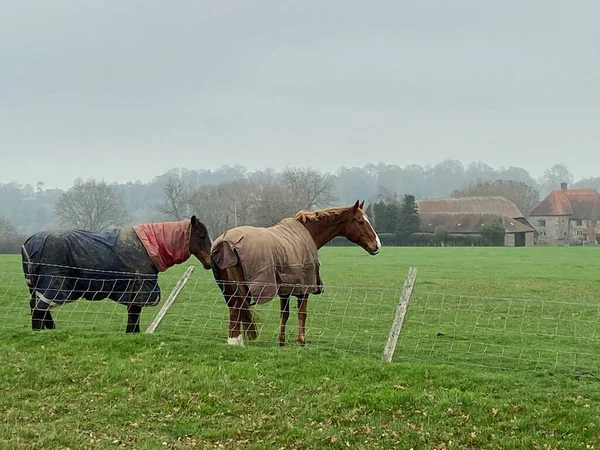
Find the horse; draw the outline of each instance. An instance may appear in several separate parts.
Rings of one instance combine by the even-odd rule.
[[[305,331],[307,312],[307,301],[310,294],[319,295],[323,290],[319,271],[318,250],[337,236],[341,236],[358,245],[371,255],[377,255],[381,248],[380,240],[363,209],[364,203],[357,200],[353,206],[343,207],[334,207],[312,211],[301,210],[294,217],[286,218],[271,227],[240,226],[227,231],[212,242],[211,261],[213,275],[224,297],[229,310],[229,332],[227,341],[229,345],[244,345],[244,334],[247,340],[257,340],[258,333],[250,306],[270,301],[276,296],[280,296],[280,320],[278,338],[279,346],[285,346],[286,326],[289,315],[290,296],[297,297],[298,317],[298,343],[303,346],[306,342]],[[250,304],[251,298],[256,303]]]
[[[82,298],[92,301],[109,299],[126,306],[128,315],[126,333],[140,333],[140,317],[143,306],[155,306],[160,302],[161,294],[158,284],[158,274],[177,264],[185,263],[192,254],[198,259],[206,270],[211,270],[210,253],[212,243],[206,227],[194,214],[190,219],[178,221],[150,223],[95,232],[78,229],[38,232],[29,237],[21,247],[22,265],[30,296],[31,330],[55,329],[55,324],[49,309]]]

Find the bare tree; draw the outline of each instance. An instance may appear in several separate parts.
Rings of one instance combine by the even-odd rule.
[[[254,174],[250,181],[252,224],[259,226],[271,226],[286,217],[291,217],[300,209],[298,205],[299,201],[295,191],[287,184],[282,183],[273,171],[270,170]]]
[[[288,167],[282,172],[281,177],[284,184],[288,186],[291,192],[297,200],[297,209],[304,209],[309,210],[315,208],[331,206],[335,200],[334,192],[335,186],[334,177],[312,168],[293,167]]]
[[[244,180],[237,181],[215,185],[205,185],[192,192],[190,204],[192,211],[200,217],[210,231],[211,237],[215,238],[228,229],[238,225],[244,225],[252,223],[250,216],[251,202],[251,182]]]
[[[164,201],[154,204],[153,209],[158,212],[162,219],[169,220],[182,220],[189,216],[189,211],[192,194],[182,177],[178,174],[169,174],[160,181],[163,191],[165,197]]]
[[[127,216],[124,199],[115,186],[109,185],[105,182],[92,179],[84,182],[78,179],[72,188],[63,194],[58,201],[55,210],[59,223],[64,227],[70,227],[94,231],[104,230],[124,225],[127,220]]]
[[[228,229],[242,225],[271,226],[283,218],[292,216],[298,211],[297,202],[289,187],[281,182],[276,173],[272,169],[252,174],[246,179],[218,185],[206,185],[194,191],[191,202],[191,206],[194,213],[200,216],[209,229],[213,239]]]

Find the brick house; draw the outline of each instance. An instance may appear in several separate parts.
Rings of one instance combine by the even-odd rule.
[[[534,229],[514,203],[503,197],[493,196],[482,196],[478,197],[467,197],[417,200],[421,231],[427,233],[434,233],[437,226],[445,226],[451,234],[468,235],[479,235],[483,224],[497,220],[503,223],[505,228],[504,246],[532,246],[534,242]]]
[[[537,232],[537,240],[538,244],[555,245],[567,244],[574,245],[597,245],[597,238],[600,233],[600,194],[592,189],[568,189],[567,183],[561,183],[561,188],[554,190],[535,208],[529,214],[528,218]]]

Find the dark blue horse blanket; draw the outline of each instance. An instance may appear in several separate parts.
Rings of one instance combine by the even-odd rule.
[[[81,298],[89,300],[100,300],[108,298],[125,305],[154,306],[160,302],[160,289],[158,285],[158,270],[150,258],[148,252],[132,227],[98,232],[75,230],[44,232],[34,234],[22,246],[22,262],[26,280],[32,297],[41,300],[49,306],[58,305]]]

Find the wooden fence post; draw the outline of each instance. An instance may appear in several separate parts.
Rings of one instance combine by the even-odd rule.
[[[410,301],[413,288],[417,273],[417,268],[410,267],[409,271],[403,287],[403,290],[396,308],[394,317],[387,341],[382,354],[382,361],[387,363],[391,362],[394,353],[396,348],[397,342],[402,326],[408,305]]]
[[[145,333],[153,333],[176,298],[189,278],[195,267],[191,264],[188,268],[180,278],[160,310],[152,322],[147,329]]]

